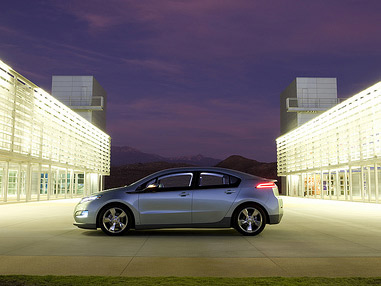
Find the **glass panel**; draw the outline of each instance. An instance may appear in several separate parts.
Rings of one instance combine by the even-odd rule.
[[[192,173],[183,173],[179,174],[171,175],[159,178],[158,181],[160,185],[161,188],[165,188],[182,187],[189,187],[191,184],[191,182],[193,175]]]
[[[40,184],[40,194],[47,194],[48,186],[48,173],[41,173]]]
[[[77,194],[81,195],[83,194],[84,186],[84,174],[77,174]]]
[[[229,185],[229,176],[220,174],[210,173],[201,173],[200,176],[200,180],[199,185],[202,186],[218,186]]]
[[[8,181],[8,196],[16,196],[17,194],[17,171],[9,170]]]

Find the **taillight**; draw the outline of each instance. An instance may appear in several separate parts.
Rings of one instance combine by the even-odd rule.
[[[264,183],[260,183],[255,187],[258,189],[271,188],[275,188],[276,186],[274,182],[268,182]]]

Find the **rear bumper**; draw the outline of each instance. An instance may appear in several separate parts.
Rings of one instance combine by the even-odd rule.
[[[274,215],[270,215],[269,218],[269,224],[279,224],[283,216],[283,212],[282,214]]]
[[[79,223],[74,223],[72,224],[78,227],[78,228],[87,229],[97,229],[96,224]]]
[[[277,197],[278,205],[278,210],[276,214],[269,215],[269,224],[276,224],[280,223],[281,220],[283,216],[283,201],[281,197]]]

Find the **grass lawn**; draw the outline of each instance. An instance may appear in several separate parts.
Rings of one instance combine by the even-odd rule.
[[[361,278],[357,277],[349,278],[325,278],[307,277],[289,278],[277,277],[255,278],[225,278],[203,277],[119,277],[85,276],[37,276],[15,275],[0,275],[0,285],[12,286],[31,285],[76,285],[80,286],[93,285],[111,285],[115,286],[119,285],[138,286],[182,285],[186,286],[201,285],[241,286],[250,285],[267,285],[275,286],[280,285],[285,286],[304,285],[308,286],[321,285],[326,285],[349,286],[354,285],[358,286],[365,285],[381,285],[381,277],[377,278]]]

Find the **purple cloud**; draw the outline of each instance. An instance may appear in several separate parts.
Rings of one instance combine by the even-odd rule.
[[[380,79],[381,40],[378,36],[381,2],[377,0],[354,1],[350,0],[324,1],[194,0],[190,1],[156,0],[127,1],[123,0],[68,0],[64,1],[24,1],[22,10],[16,1],[4,3],[0,19],[0,58],[44,89],[50,90],[51,74],[93,74],[108,93],[108,130],[115,145],[126,145],[165,155],[176,155],[201,153],[222,158],[234,153],[266,161],[275,160],[275,139],[279,134],[279,94],[297,76],[338,76],[339,96],[350,96]]]
[[[257,158],[266,159],[261,156],[262,148],[259,144],[254,148],[246,143],[251,139],[254,146],[258,140],[262,142],[262,137],[268,134],[268,127],[272,130],[279,130],[278,119],[274,120],[273,114],[278,112],[277,107],[271,106],[266,102],[261,102],[255,99],[244,102],[237,102],[233,100],[207,100],[200,102],[166,101],[169,99],[144,98],[127,104],[114,106],[112,103],[110,107],[115,113],[115,123],[109,128],[112,138],[117,137],[113,143],[120,146],[124,142],[151,152],[159,152],[164,155],[194,154],[195,150],[199,150],[220,158],[239,151],[247,153],[249,148],[253,150],[249,152]],[[258,113],[256,107],[260,104],[262,112]],[[216,146],[214,152],[209,150]]]

